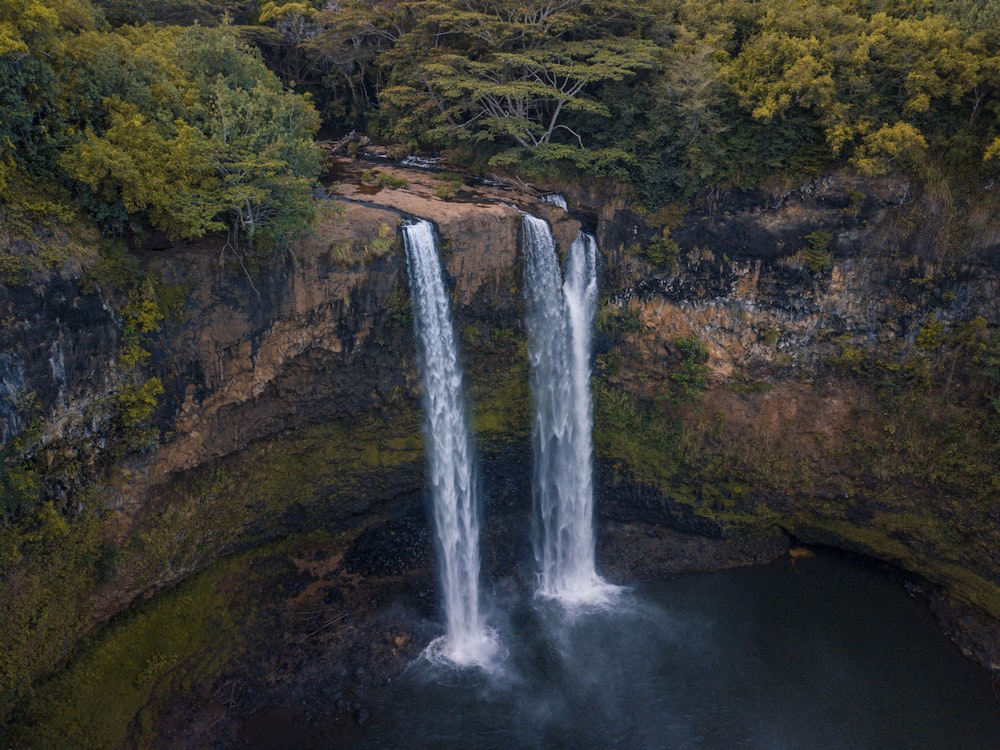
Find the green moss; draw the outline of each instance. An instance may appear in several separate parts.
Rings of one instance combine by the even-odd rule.
[[[38,687],[35,700],[25,706],[8,730],[7,742],[18,747],[82,748],[151,747],[156,733],[152,721],[159,699],[191,690],[202,681],[211,679],[244,648],[236,618],[255,618],[258,605],[249,592],[255,588],[268,591],[275,587],[265,579],[276,576],[271,567],[253,564],[274,552],[294,547],[298,539],[291,539],[215,563],[197,576],[138,605],[90,638],[65,669]]]
[[[306,517],[320,518],[327,514],[336,514],[337,503],[378,488],[379,477],[399,466],[422,463],[424,459],[419,414],[402,408],[377,420],[356,424],[333,422],[309,427],[291,434],[258,442],[238,456],[194,472],[174,484],[165,494],[152,500],[136,534],[123,546],[121,565],[150,585],[172,568],[198,569],[239,540],[241,544],[264,541],[274,536],[274,523],[293,505]]]
[[[318,530],[279,541],[217,562],[183,583],[138,604],[90,637],[77,651],[64,669],[36,687],[34,699],[23,704],[13,719],[0,725],[0,743],[3,747],[70,748],[153,748],[162,733],[155,723],[161,707],[173,695],[188,694],[222,675],[229,664],[253,647],[253,640],[243,636],[262,620],[261,611],[273,605],[273,593],[281,589],[286,567],[260,563],[312,544],[324,548],[343,546],[346,536]]]
[[[637,400],[632,394],[599,382],[594,384],[594,446],[598,456],[615,461],[621,465],[638,481],[658,488],[666,494],[676,491],[674,477],[679,467],[677,450],[680,434],[678,425],[668,418],[653,403]]]
[[[511,361],[510,366],[475,379],[472,385],[472,400],[474,404],[474,430],[480,440],[491,442],[511,442],[525,440],[529,434],[532,417],[532,402],[528,383],[527,364],[525,359],[518,358]]]
[[[637,333],[643,330],[642,323],[636,310],[605,304],[598,311],[596,323],[597,329],[603,333],[611,335],[630,333]]]
[[[19,517],[17,524],[5,523],[0,529],[0,564],[4,573],[0,578],[0,610],[5,614],[0,620],[0,725],[9,712],[30,690],[31,683],[54,668],[66,657],[68,649],[84,631],[90,597],[96,582],[95,565],[100,547],[96,517],[87,511],[70,522],[50,500]]]
[[[239,632],[234,620],[247,612],[236,582],[246,575],[249,559],[259,556],[259,552],[238,559],[221,561],[194,579],[139,605],[94,636],[78,653],[66,669],[38,687],[36,699],[27,706],[12,729],[11,741],[22,747],[52,747],[113,748],[127,745],[129,724],[153,698],[155,693],[190,688],[195,681],[209,677],[240,648]]]
[[[119,546],[101,538],[99,518],[87,508],[99,506],[99,498],[84,503],[84,513],[71,516],[49,503],[22,512],[17,524],[6,523],[0,530],[0,604],[6,614],[0,621],[0,718],[27,694],[33,681],[57,667],[83,632],[89,600],[98,581],[141,590],[203,568],[221,555],[241,545],[260,543],[290,531],[283,515],[294,506],[302,524],[318,524],[323,517],[336,516],[339,503],[361,496],[378,496],[381,481],[400,466],[422,466],[424,457],[418,412],[401,408],[361,424],[328,423],[258,443],[240,455],[191,473],[151,500],[136,520],[133,534]]]

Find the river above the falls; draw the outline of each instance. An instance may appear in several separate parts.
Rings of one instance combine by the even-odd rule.
[[[608,609],[569,614],[556,603],[544,600],[499,603],[507,615],[493,614],[508,656],[496,673],[447,669],[418,660],[381,693],[364,724],[339,746],[358,748],[568,748],[821,750],[987,749],[1000,747],[1000,707],[987,673],[962,656],[938,629],[923,605],[871,567],[833,556],[821,556],[720,573],[685,576],[671,581],[633,587]]]

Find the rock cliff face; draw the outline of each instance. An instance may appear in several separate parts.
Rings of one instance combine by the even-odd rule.
[[[609,291],[610,345],[601,368],[607,385],[640,397],[662,418],[677,420],[677,432],[662,471],[639,471],[663,494],[670,518],[692,525],[695,518],[724,535],[744,526],[774,522],[801,539],[858,551],[915,571],[992,620],[1000,615],[997,518],[989,489],[996,480],[996,420],[987,413],[998,392],[987,361],[995,357],[1000,316],[997,215],[942,216],[937,198],[915,196],[907,183],[831,176],[782,195],[722,196],[714,206],[673,218],[666,226],[623,210],[603,213],[600,228],[613,282]],[[966,648],[997,670],[996,635],[986,649],[966,642]],[[696,399],[684,398],[694,377],[704,378],[704,389]],[[605,442],[605,449],[625,460],[640,453]],[[699,357],[690,356],[693,340],[699,343]],[[965,239],[960,253],[955,250],[956,235]]]
[[[0,331],[0,446],[7,444],[27,429],[39,414],[46,414],[46,440],[50,443],[66,438],[68,442],[85,440],[101,432],[102,417],[99,404],[109,391],[118,385],[119,379],[113,366],[120,339],[119,327],[111,309],[98,292],[83,292],[76,280],[54,275],[35,285],[0,286],[0,310],[4,320]],[[97,460],[96,451],[86,451],[79,471],[95,471],[90,464]]]
[[[418,171],[382,169],[408,174],[407,188],[384,188],[368,196],[350,181],[335,188],[347,200],[295,249],[282,268],[271,269],[265,282],[255,285],[216,270],[219,260],[217,249],[151,254],[146,260],[165,280],[196,281],[183,311],[186,322],[168,342],[178,364],[163,374],[171,379],[177,414],[166,414],[173,433],[142,470],[154,483],[246,447],[251,441],[309,424],[335,419],[356,419],[405,396],[412,401],[416,389],[408,291],[399,225],[408,215],[434,220],[443,244],[443,259],[456,306],[463,318],[483,317],[510,326],[519,324],[514,317],[520,306],[517,254],[520,213],[514,205],[497,199],[532,201],[530,194],[507,195],[494,190],[470,191],[463,202],[447,202],[432,196],[433,177]],[[565,236],[579,225],[565,215],[557,223]]]
[[[250,278],[213,243],[138,253],[143,264],[167,284],[186,285],[184,307],[153,343],[150,370],[165,386],[154,418],[160,435],[154,446],[116,461],[96,502],[104,513],[99,538],[116,549],[104,582],[78,592],[85,619],[106,617],[142,593],[178,580],[227,550],[315,523],[377,515],[420,489],[423,469],[405,262],[398,225],[408,215],[432,219],[439,229],[484,450],[526,435],[521,283],[518,249],[521,206],[549,219],[564,249],[583,223],[596,231],[605,259],[595,426],[600,465],[599,511],[605,521],[660,524],[703,535],[738,537],[784,529],[804,539],[864,552],[922,574],[932,589],[957,597],[981,660],[998,668],[1000,648],[988,635],[1000,612],[999,518],[968,479],[976,470],[941,457],[964,444],[928,440],[927,429],[958,430],[970,419],[984,435],[973,401],[984,392],[964,363],[959,334],[978,317],[971,346],[985,345],[1000,322],[998,304],[1000,223],[995,216],[969,216],[963,236],[973,249],[958,263],[940,249],[956,229],[902,181],[864,182],[834,175],[793,191],[757,196],[721,196],[697,211],[641,215],[600,185],[568,188],[570,213],[536,199],[540,191],[465,183],[445,200],[433,172],[344,162],[322,223],[290,253]],[[26,426],[25,397],[32,392],[44,426],[39,448],[73,434],[79,442],[101,433],[99,403],[119,386],[120,328],[100,293],[57,278],[40,287],[3,290],[4,348],[0,355],[0,439],[7,443]],[[954,353],[952,375],[931,370]],[[979,474],[984,485],[997,481],[995,464]],[[91,444],[95,466],[102,446]]]

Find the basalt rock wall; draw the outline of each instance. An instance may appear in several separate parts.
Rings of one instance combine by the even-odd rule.
[[[165,284],[184,286],[185,302],[152,342],[148,371],[165,385],[153,419],[158,438],[143,450],[115,459],[99,497],[105,538],[124,549],[140,535],[145,541],[120,559],[90,601],[103,618],[145,591],[178,579],[235,545],[313,524],[316,507],[339,506],[338,523],[377,515],[422,487],[418,394],[400,222],[414,216],[434,220],[472,389],[495,413],[479,414],[486,450],[509,414],[524,408],[525,391],[509,384],[523,374],[521,274],[518,251],[521,208],[549,218],[561,248],[567,248],[581,225],[596,231],[604,258],[595,424],[603,521],[671,526],[691,533],[727,537],[785,529],[802,538],[872,554],[919,573],[978,612],[999,616],[1000,566],[991,510],[972,500],[967,485],[914,474],[922,452],[947,448],[916,441],[911,405],[887,410],[886,399],[918,398],[914,391],[888,392],[880,380],[933,359],[918,341],[932,319],[941,322],[942,337],[981,316],[980,341],[1000,324],[997,217],[981,210],[960,220],[903,180],[864,181],[835,174],[803,186],[753,195],[719,193],[691,210],[643,213],[619,189],[599,184],[567,187],[570,213],[536,199],[545,189],[497,187],[468,181],[444,200],[433,172],[380,165],[377,170],[396,178],[373,185],[361,175],[372,168],[347,163],[322,205],[336,207],[290,252],[249,273],[221,241],[135,252]],[[7,444],[26,428],[25,396],[34,392],[43,427],[39,448],[70,436],[100,466],[101,403],[122,385],[115,363],[123,344],[114,311],[97,290],[83,290],[78,280],[57,278],[44,283],[3,289],[4,348],[0,356],[0,436]],[[960,406],[973,414],[973,384],[933,372],[926,394],[950,396],[927,409],[944,420]],[[700,343],[695,393],[678,392],[690,338]],[[618,396],[645,410],[642,419],[608,410]],[[319,444],[341,446],[310,464]],[[955,253],[954,237],[963,237],[970,251]],[[287,473],[287,486],[263,485]],[[266,481],[253,471],[270,466]],[[513,439],[526,442],[526,425]]]

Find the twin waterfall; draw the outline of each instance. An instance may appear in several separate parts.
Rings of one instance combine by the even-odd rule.
[[[597,304],[596,241],[582,232],[572,244],[566,262],[565,281],[560,271],[555,244],[547,222],[524,213],[525,286],[530,382],[536,408],[533,426],[534,470],[533,504],[536,527],[535,556],[540,568],[539,594],[575,604],[601,600],[610,588],[595,573],[594,550],[592,462],[592,403],[589,386],[592,324]]]
[[[539,571],[538,594],[571,605],[603,601],[613,589],[595,573],[594,555],[590,370],[590,331],[597,302],[596,241],[582,232],[571,247],[563,280],[551,231],[545,221],[524,213],[523,217],[530,380],[535,399],[533,504],[536,533],[535,548]],[[457,665],[488,667],[499,649],[495,632],[484,623],[479,592],[479,501],[474,458],[463,401],[461,368],[432,225],[422,220],[403,226],[417,341],[418,361],[423,387],[425,431],[447,634],[430,645],[428,655]]]

